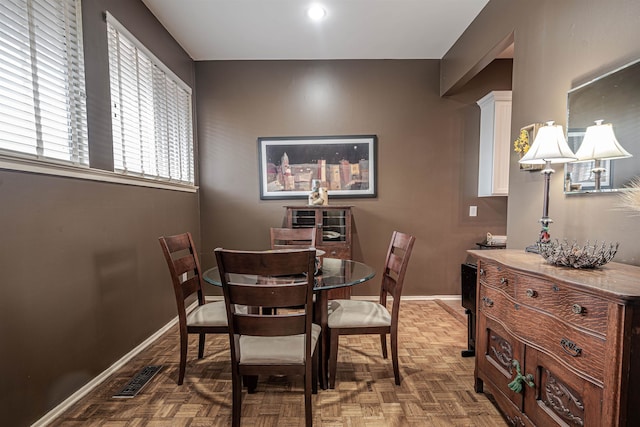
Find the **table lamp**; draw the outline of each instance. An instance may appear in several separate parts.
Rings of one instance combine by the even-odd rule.
[[[541,172],[544,176],[544,189],[543,214],[540,220],[542,227],[537,243],[526,248],[527,252],[538,252],[538,245],[541,243],[546,243],[550,241],[549,224],[554,221],[548,216],[549,200],[549,189],[550,177],[555,171],[551,168],[550,164],[565,163],[577,160],[576,155],[572,152],[567,143],[561,125],[554,125],[554,121],[550,121],[540,128],[537,133],[531,147],[523,157],[518,161],[522,164],[545,165],[545,168]]]
[[[594,174],[595,184],[595,190],[601,190],[601,175],[606,169],[601,166],[601,161],[606,159],[610,160],[631,157],[632,155],[623,148],[617,140],[613,131],[612,123],[602,124],[603,120],[596,120],[594,125],[588,127],[581,145],[576,153],[577,161],[596,161],[592,170]]]

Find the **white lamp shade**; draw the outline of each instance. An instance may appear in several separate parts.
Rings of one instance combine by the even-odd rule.
[[[518,162],[522,164],[546,164],[546,162],[555,163],[565,163],[575,161],[577,157],[570,149],[566,141],[561,125],[554,125],[553,122],[548,122],[546,126],[541,127],[538,131],[531,147],[523,157]]]
[[[618,159],[633,156],[623,148],[616,139],[613,129],[612,124],[602,124],[602,120],[597,120],[596,124],[588,127],[581,145],[576,154],[578,161],[583,161],[599,159]]]

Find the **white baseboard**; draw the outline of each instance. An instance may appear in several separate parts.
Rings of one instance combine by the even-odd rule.
[[[461,300],[461,295],[431,295],[429,296],[402,296],[401,299],[403,301],[417,301],[440,300],[450,300],[452,301]],[[352,295],[350,299],[359,300],[378,301],[380,296],[358,296]]]
[[[177,316],[164,326],[121,358],[108,368],[90,381],[46,414],[32,425],[32,427],[42,427],[46,426],[53,421],[60,415],[98,386],[112,374],[122,367],[137,355],[148,347],[176,324],[179,322]],[[197,306],[197,300],[187,308],[187,313]]]
[[[453,301],[457,301],[461,300],[461,295],[430,295],[426,296],[402,296],[401,299],[403,301],[417,301],[438,300]],[[351,295],[351,299],[358,300],[366,300],[375,301],[379,300],[379,295],[362,296],[356,295]],[[223,296],[207,296],[205,301],[223,301]]]

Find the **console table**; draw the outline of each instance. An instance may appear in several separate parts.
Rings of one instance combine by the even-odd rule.
[[[477,306],[475,391],[490,393],[511,424],[515,426],[620,426],[633,425],[640,420],[640,268],[612,262],[598,269],[576,269],[548,265],[540,255],[508,249],[496,251],[472,250],[468,251],[477,261]]]

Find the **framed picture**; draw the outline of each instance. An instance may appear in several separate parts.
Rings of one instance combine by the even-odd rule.
[[[260,199],[282,199],[307,198],[312,188],[312,180],[319,180],[322,187],[327,187],[329,199],[338,198],[376,197],[376,155],[377,135],[358,135],[354,136],[281,137],[258,137],[260,176]]]
[[[544,123],[534,123],[521,128],[519,137],[514,143],[514,148],[519,154],[519,158],[522,158],[533,144],[538,130]],[[535,171],[544,169],[544,165],[528,164],[518,164],[521,170]]]

